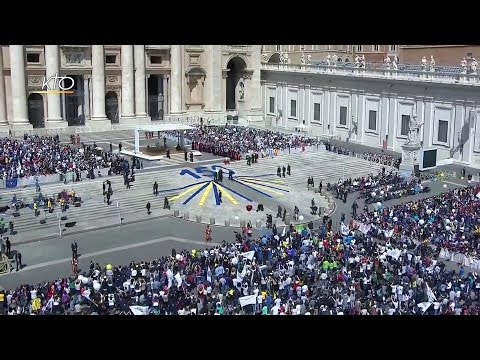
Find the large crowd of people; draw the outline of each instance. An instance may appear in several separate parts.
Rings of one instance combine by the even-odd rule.
[[[14,290],[0,293],[0,311],[9,315],[30,314],[67,314],[202,315],[260,314],[265,315],[379,315],[430,314],[475,315],[479,314],[480,279],[474,271],[438,261],[439,248],[446,246],[461,251],[467,249],[479,249],[479,229],[478,196],[480,186],[473,186],[466,189],[456,189],[431,198],[357,215],[347,224],[342,223],[340,231],[334,230],[328,218],[315,230],[312,223],[305,227],[286,227],[281,233],[275,226],[272,231],[255,238],[248,231],[238,234],[235,242],[218,242],[208,249],[172,251],[171,255],[124,266],[109,264],[105,267],[91,262],[90,267],[68,277],[35,285],[24,285]]]
[[[109,167],[115,155],[106,153],[99,157],[95,150],[95,146],[87,151],[86,146],[77,146],[61,144],[58,135],[49,137],[25,134],[23,140],[11,138],[4,138],[0,139],[0,178],[6,179],[25,178],[33,176],[60,174],[65,174],[71,171],[83,171],[92,172],[96,169]]]
[[[78,270],[77,245],[72,244],[72,270],[70,276],[34,285],[25,284],[11,290],[0,290],[0,314],[15,315],[71,314],[94,315],[233,315],[241,314],[272,315],[403,315],[408,314],[451,315],[479,315],[480,279],[474,270],[439,260],[439,253],[444,249],[476,256],[480,253],[480,185],[447,191],[439,195],[389,207],[382,204],[371,211],[356,212],[348,223],[342,222],[339,229],[333,229],[332,219],[324,217],[320,225],[273,227],[256,237],[246,229],[231,242],[215,238],[215,231],[209,233],[214,241],[205,249],[183,250],[173,248],[170,255],[127,265],[90,263],[88,268]],[[28,176],[41,172],[68,171],[70,162],[89,171],[108,162],[116,173],[128,173],[128,163],[110,154],[96,158],[95,147],[78,150],[59,144],[58,139],[31,136],[21,141],[4,139],[0,150],[8,159],[2,167],[5,176]],[[187,136],[197,148],[224,156],[254,152],[263,153],[275,149],[283,150],[315,143],[298,135],[289,135],[232,126],[199,128],[188,132]],[[382,193],[383,200],[403,188],[397,174],[383,172],[378,175],[346,181],[339,185],[346,192]],[[417,183],[408,183],[404,186],[416,188]],[[44,160],[50,161],[45,166],[40,162]]]
[[[299,148],[303,146],[309,146],[317,142],[316,140],[302,135],[282,133],[245,127],[228,126],[203,126],[190,130],[186,131],[186,137],[192,141],[192,149],[210,153],[221,156],[229,157],[237,161],[246,154],[254,152],[261,154],[264,157],[275,151]]]

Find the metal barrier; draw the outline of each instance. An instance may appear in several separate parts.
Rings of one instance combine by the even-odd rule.
[[[68,183],[74,181],[74,175],[72,171],[62,174],[43,175],[37,176],[31,176],[27,178],[17,178],[17,185],[14,187],[8,187],[8,189],[21,188],[21,187],[32,186],[36,184],[36,179],[38,179],[39,186],[40,185],[63,182]],[[102,168],[98,169],[94,169],[94,174],[97,178],[99,172],[102,177],[108,176],[109,168]],[[6,179],[0,179],[0,189],[7,189],[6,184]],[[83,179],[87,178],[87,171],[84,170],[80,172],[81,174],[81,178]]]

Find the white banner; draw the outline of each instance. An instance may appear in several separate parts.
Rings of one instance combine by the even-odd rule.
[[[428,301],[433,303],[434,302],[437,300],[435,295],[427,283],[426,282],[427,291]]]
[[[131,306],[129,307],[133,314],[134,315],[148,315],[148,311],[149,307],[147,306]]]
[[[241,297],[240,296],[239,300],[241,307],[242,307],[249,305],[256,305],[256,298],[258,298],[254,295],[249,295]]]
[[[422,311],[422,314],[425,313],[432,304],[431,302],[424,302],[417,305]]]
[[[242,256],[242,257],[246,258],[251,261],[254,257],[255,251],[247,251],[249,252],[245,252],[241,254]]]

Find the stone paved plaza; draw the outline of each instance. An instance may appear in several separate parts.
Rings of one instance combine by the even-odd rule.
[[[61,230],[63,235],[93,229],[119,225],[121,218],[123,224],[141,221],[152,217],[173,216],[178,209],[178,218],[183,218],[188,212],[188,219],[195,222],[210,223],[211,218],[215,218],[215,224],[225,226],[225,220],[229,220],[229,226],[238,227],[241,221],[252,221],[253,226],[264,226],[267,212],[276,217],[277,206],[286,207],[288,214],[293,214],[294,205],[298,206],[305,222],[319,217],[310,215],[309,207],[313,197],[318,207],[324,208],[326,213],[334,209],[334,204],[329,206],[326,197],[307,190],[306,181],[308,176],[314,176],[316,187],[321,179],[325,190],[327,181],[333,182],[343,175],[345,178],[377,173],[382,167],[359,159],[334,154],[312,147],[304,153],[298,151],[271,158],[259,159],[259,163],[248,167],[244,160],[225,166],[220,158],[210,160],[213,164],[183,162],[175,166],[145,169],[136,175],[136,180],[130,189],[126,189],[121,176],[109,177],[113,190],[112,203],[109,207],[104,201],[102,194],[102,182],[107,178],[98,178],[70,184],[56,183],[42,186],[42,194],[50,196],[62,191],[74,189],[83,202],[81,207],[72,207],[66,212],[67,220],[58,220],[58,208],[51,214],[43,213],[38,217],[34,217],[33,210],[23,209],[20,217],[14,218],[8,214],[2,214],[5,222],[13,220],[18,233],[12,237],[12,243],[35,241],[47,237],[58,237]],[[35,187],[27,187],[22,189],[8,189],[2,194],[1,204],[6,205],[14,195],[30,203],[35,195]],[[223,166],[235,172],[233,181],[229,181],[226,172],[222,184],[216,185],[212,183],[211,170],[216,166]],[[289,163],[292,169],[292,174],[284,178],[277,178],[276,173],[277,166],[287,166]],[[164,196],[170,199],[172,210],[163,209]],[[159,186],[159,196],[153,196],[153,184],[156,180]],[[255,212],[256,204],[264,204],[264,212]],[[146,202],[151,202],[152,214],[147,216]],[[222,203],[217,205],[218,190],[222,191]],[[245,209],[248,204],[253,205],[253,210],[249,212]],[[40,224],[40,219],[46,219],[46,224]]]

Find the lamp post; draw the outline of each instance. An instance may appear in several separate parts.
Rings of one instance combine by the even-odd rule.
[[[120,209],[120,202],[117,201],[116,206],[118,214],[119,220],[119,224],[122,225],[122,221]]]
[[[62,237],[61,221],[61,213],[56,213],[57,218],[58,222],[59,236]]]

